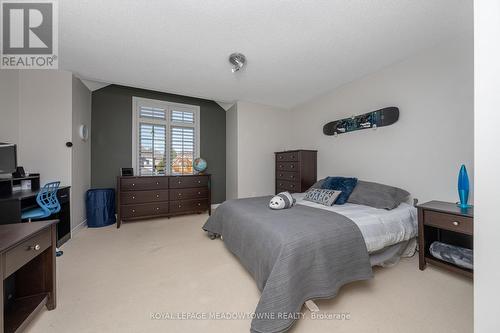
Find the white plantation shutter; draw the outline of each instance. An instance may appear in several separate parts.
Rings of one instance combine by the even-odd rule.
[[[166,118],[166,110],[162,108],[152,107],[141,106],[140,109],[140,113],[139,117],[142,118],[158,119],[162,119],[165,120]]]
[[[199,149],[199,107],[184,104],[172,103],[164,101],[146,99],[134,97],[134,121],[133,126],[134,136],[133,142],[134,166],[139,175],[191,174],[194,172],[192,165],[194,158],[198,157]]]
[[[140,123],[139,130],[139,175],[165,175],[166,157],[166,126],[158,124]]]
[[[194,157],[195,146],[194,127],[183,127],[171,126],[171,149],[170,147],[171,154],[171,174],[192,174],[193,170],[192,165]]]
[[[194,124],[194,112],[190,111],[179,111],[173,110],[171,114],[171,118],[172,122],[176,122],[190,124]]]

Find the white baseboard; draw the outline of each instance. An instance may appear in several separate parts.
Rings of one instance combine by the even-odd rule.
[[[85,228],[87,225],[87,219],[85,219],[71,230],[71,237],[72,237],[77,234],[80,230]]]
[[[212,210],[218,209],[216,208],[221,204],[212,204],[211,207]]]

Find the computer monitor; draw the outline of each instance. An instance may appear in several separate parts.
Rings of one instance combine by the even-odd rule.
[[[17,150],[15,144],[4,143],[0,143],[0,174],[11,174],[16,171],[17,163]]]

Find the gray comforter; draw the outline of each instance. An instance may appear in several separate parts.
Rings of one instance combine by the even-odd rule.
[[[305,300],[334,297],[341,286],[349,282],[371,278],[373,275],[364,239],[356,224],[344,216],[336,213],[311,207],[297,205],[289,209],[279,210],[271,210],[268,205],[271,196],[227,201],[218,207],[202,228],[210,233],[223,236],[223,240],[229,250],[236,255],[244,266],[252,275],[262,293],[251,326],[251,331],[261,333],[282,332],[287,330],[294,324],[294,314],[299,313]]]

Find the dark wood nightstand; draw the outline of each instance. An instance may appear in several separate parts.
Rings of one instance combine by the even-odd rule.
[[[472,278],[473,276],[473,270],[463,268],[433,257],[430,253],[429,247],[435,241],[440,241],[444,243],[455,245],[470,249],[473,249],[473,207],[465,209],[461,209],[454,203],[438,201],[431,201],[417,206],[418,210],[419,236],[419,270],[425,270],[427,262],[454,272],[460,273]]]

